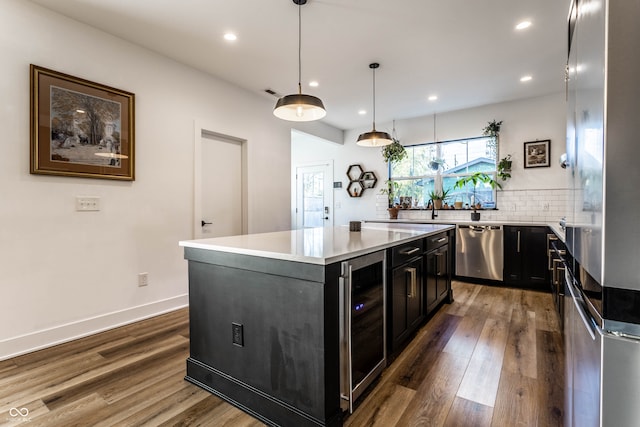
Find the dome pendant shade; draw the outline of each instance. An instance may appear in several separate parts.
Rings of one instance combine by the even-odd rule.
[[[274,109],[273,114],[277,117],[284,120],[301,122],[319,120],[326,116],[326,111],[321,100],[315,96],[303,94],[301,83],[301,6],[306,4],[307,0],[293,0],[294,4],[298,5],[298,21],[299,26],[298,31],[298,93],[284,96],[279,98]]]
[[[291,94],[279,98],[277,102],[273,113],[277,117],[284,120],[295,121],[311,121],[320,119],[326,116],[326,111],[321,100],[315,96],[303,94]]]
[[[379,147],[389,145],[393,143],[392,137],[386,132],[376,131],[375,124],[375,70],[379,67],[379,63],[372,63],[368,66],[373,70],[373,122],[372,131],[360,134],[356,143],[358,146],[373,147]]]
[[[388,145],[393,142],[391,136],[386,132],[382,132],[374,130],[364,133],[360,134],[357,141],[357,145],[369,147],[378,147]]]

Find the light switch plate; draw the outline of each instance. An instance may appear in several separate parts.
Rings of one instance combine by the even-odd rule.
[[[76,196],[76,211],[100,211],[100,198],[93,196]]]

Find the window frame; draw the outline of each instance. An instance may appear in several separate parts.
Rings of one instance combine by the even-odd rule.
[[[494,150],[493,168],[490,170],[483,170],[482,172],[490,176],[497,181],[497,171],[499,148],[497,139],[493,137],[482,136],[466,138],[452,140],[431,142],[406,145],[404,149],[414,149],[417,147],[436,146],[436,150],[437,156],[441,156],[443,146],[447,144],[458,143],[462,142],[467,143],[466,153],[467,165],[469,162],[469,150],[468,143],[471,141],[485,140],[485,147],[490,148],[488,144],[492,141],[495,145]],[[432,174],[401,176],[392,176],[393,166],[390,162],[388,165],[388,178],[389,182],[399,182],[397,183],[425,180],[433,180],[433,191],[443,192],[444,181],[447,177],[457,180],[462,177],[470,175],[477,171],[469,171],[467,166],[466,172],[444,174],[440,167]],[[492,188],[492,200],[495,205],[493,209],[497,209],[497,188]],[[426,196],[426,188],[423,194],[424,199],[422,206],[416,209],[425,209],[429,200]],[[399,202],[400,193],[395,195],[394,204]],[[491,159],[489,154],[484,158]],[[391,200],[388,205],[391,206]],[[414,158],[410,155],[409,158]]]

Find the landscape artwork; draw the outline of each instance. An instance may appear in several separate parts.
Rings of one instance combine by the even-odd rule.
[[[524,154],[525,168],[546,167],[550,167],[550,140],[543,140],[539,141],[524,142]]]
[[[121,111],[119,103],[53,86],[50,93],[51,113],[50,119],[51,137],[51,160],[92,165],[102,165],[108,167],[119,167],[121,163],[120,119]]]
[[[31,70],[31,134],[31,173],[127,180],[134,180],[134,136],[133,132],[134,94],[32,65]]]

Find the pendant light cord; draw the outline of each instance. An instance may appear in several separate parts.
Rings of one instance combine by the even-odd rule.
[[[436,137],[436,114],[434,111],[433,118],[433,125],[434,141],[433,141],[434,143],[437,142]]]
[[[298,2],[298,14],[299,20],[298,25],[299,23],[298,40],[298,54],[299,62],[298,66],[299,76],[298,80],[299,92],[300,96],[302,94],[301,85],[301,8],[302,2]]]
[[[373,130],[375,133],[376,129],[375,124],[376,110],[375,91],[375,71],[376,67],[372,67],[373,73],[373,120]]]

